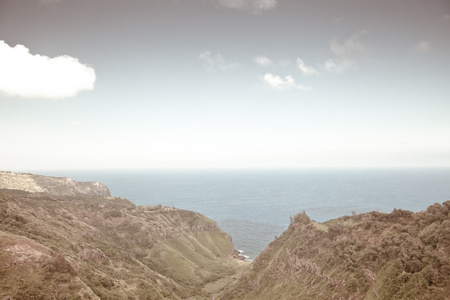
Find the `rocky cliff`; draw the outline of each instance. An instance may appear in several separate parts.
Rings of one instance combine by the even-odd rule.
[[[47,193],[53,195],[91,195],[110,196],[110,192],[107,186],[99,182],[79,182],[67,177],[53,177],[38,175],[27,173],[21,173],[5,171],[0,171],[0,189],[8,189],[21,190],[35,193],[38,192]]]

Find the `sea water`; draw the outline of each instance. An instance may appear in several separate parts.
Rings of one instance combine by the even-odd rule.
[[[235,248],[240,250],[251,259],[255,258],[262,250],[289,226],[290,217],[304,210],[314,220],[320,222],[346,215],[371,211],[390,212],[396,207],[417,212],[425,209],[433,203],[442,203],[450,199],[450,168],[433,169],[343,169],[279,170],[225,170],[207,171],[169,170],[73,171],[34,171],[33,173],[52,176],[70,177],[79,181],[100,181],[108,186],[112,195],[126,198],[138,205],[157,205],[170,206],[199,212],[216,221],[221,228],[232,236]]]

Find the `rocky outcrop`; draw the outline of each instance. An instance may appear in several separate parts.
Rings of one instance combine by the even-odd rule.
[[[110,196],[110,192],[107,186],[99,182],[79,182],[67,177],[53,177],[38,175],[27,173],[21,173],[5,171],[0,171],[0,189],[6,189],[21,190],[34,193],[47,193],[53,195],[87,195]]]

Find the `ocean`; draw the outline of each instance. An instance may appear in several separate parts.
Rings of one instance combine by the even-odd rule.
[[[138,205],[155,205],[159,204],[199,212],[216,221],[220,228],[232,236],[234,247],[253,260],[262,250],[289,226],[290,217],[304,210],[314,220],[320,222],[346,215],[371,211],[390,212],[395,208],[410,210],[415,212],[424,210],[433,203],[442,203],[450,199],[450,168],[420,169],[404,169],[331,169],[287,170],[228,170],[224,171],[162,170],[73,171],[33,171],[33,173],[51,176],[70,177],[79,181],[100,181],[108,186],[112,195],[125,198]]]

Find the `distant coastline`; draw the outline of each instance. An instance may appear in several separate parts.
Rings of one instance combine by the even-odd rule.
[[[80,181],[99,181],[105,183],[110,189],[112,195],[126,198],[138,205],[155,205],[160,204],[199,212],[216,221],[220,227],[232,236],[235,247],[254,259],[265,247],[286,230],[289,224],[289,217],[305,210],[313,220],[320,222],[346,215],[374,211],[389,213],[396,207],[417,212],[425,209],[433,202],[442,203],[450,198],[450,168],[441,168],[389,168],[349,169],[261,170],[152,170],[84,171],[80,170],[64,171],[41,171],[37,174],[56,176],[68,176]]]

